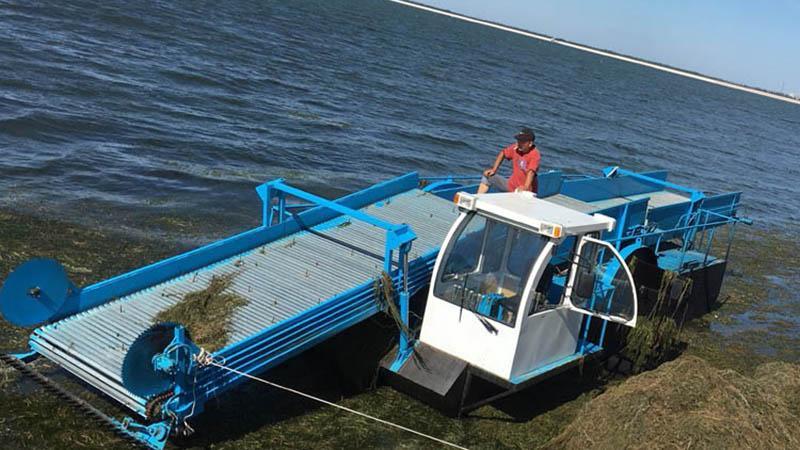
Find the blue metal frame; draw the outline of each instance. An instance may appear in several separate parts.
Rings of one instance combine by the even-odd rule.
[[[273,214],[272,199],[277,196],[278,201],[277,220],[279,224],[283,222],[285,214],[285,202],[288,195],[337,212],[341,214],[386,230],[384,254],[384,265],[383,269],[387,274],[392,272],[394,252],[398,251],[399,271],[400,277],[403,282],[399,297],[401,318],[407,328],[409,321],[408,313],[409,309],[408,274],[408,255],[412,242],[416,239],[416,235],[407,224],[393,224],[369,215],[363,212],[340,204],[285,184],[283,179],[278,179],[258,186],[257,191],[263,202],[264,226],[271,225],[275,219]],[[400,330],[398,358],[410,352],[410,337]]]
[[[245,340],[230,345],[215,353],[215,357],[223,358],[228,366],[245,373],[256,373],[267,369],[380,311],[371,284],[367,283],[331,298],[313,308],[273,326]],[[282,180],[275,180],[258,186],[257,191],[263,202],[262,215],[264,228],[282,229],[281,237],[297,231],[294,227],[287,227],[293,222],[302,221],[302,215],[308,215],[309,211],[287,218],[285,202],[288,197],[298,198],[316,206],[386,230],[384,269],[400,287],[399,303],[404,322],[408,325],[408,309],[409,289],[420,283],[426,283],[436,252],[424,256],[409,264],[408,253],[416,236],[408,225],[389,223],[340,202],[334,202],[285,184]],[[241,376],[213,367],[198,368],[191,398],[184,396],[174,403],[167,403],[166,408],[178,418],[185,417],[189,411],[199,412],[206,401],[211,397],[233,388],[246,379]],[[401,332],[399,342],[403,353],[410,353],[410,337]],[[380,191],[383,200],[399,193],[396,189],[374,188],[370,190]],[[395,270],[393,262],[394,252],[398,252],[399,267]],[[411,188],[417,186],[404,183],[404,187]],[[275,198],[278,204],[277,210],[272,204]]]
[[[701,191],[666,181],[665,179],[662,179],[645,174],[633,172],[622,168],[617,168],[617,174],[627,176],[634,178],[667,188],[685,192],[691,195],[690,199],[694,202],[698,201],[704,198],[706,196]]]
[[[281,180],[264,183],[256,189],[263,201],[261,226],[237,235],[75,291],[73,305],[48,322],[77,314],[115,299],[215,264],[279,239],[343,216],[363,221],[386,231],[384,268],[398,288],[401,314],[408,325],[409,294],[427,283],[437,252],[430,252],[412,261],[408,260],[409,251],[416,236],[408,225],[390,223],[357,210],[418,187],[419,179],[416,173],[410,173],[333,201],[322,198],[288,185]],[[380,311],[370,282],[322,302],[316,307],[268,328],[253,337],[230,345],[215,354],[225,358],[227,364],[246,373],[255,373],[269,368]],[[172,365],[189,365],[186,369],[177,371],[173,395],[161,409],[168,419],[145,427],[129,417],[119,423],[119,428],[152,448],[162,448],[173,425],[181,427],[185,418],[202,411],[204,403],[211,397],[236,386],[244,379],[209,367],[201,368],[182,357],[181,362],[171,359],[172,353],[168,349],[159,357],[154,359],[154,369],[162,368],[171,370]],[[79,372],[90,375],[95,370],[67,349],[60,349],[60,358],[70,359]],[[41,347],[50,345],[36,329],[30,339],[31,353],[23,356],[27,359],[33,358]],[[404,353],[410,353],[411,337],[401,333],[400,344]],[[300,205],[286,205],[286,197],[296,197],[310,203]],[[143,404],[135,405],[124,403],[140,414],[144,414]],[[103,386],[111,382],[101,380],[102,374],[91,375]],[[289,213],[293,206],[307,208],[301,213]],[[271,204],[274,198],[278,202],[277,209]],[[393,264],[396,251],[398,263]]]
[[[155,285],[226,259],[291,234],[320,224],[343,214],[339,211],[352,211],[417,187],[419,179],[416,173],[409,174],[384,182],[334,201],[324,200],[328,203],[310,209],[297,214],[294,220],[286,220],[277,225],[270,226],[264,225],[196,249],[74,291],[74,300],[57,315],[51,318],[48,323],[82,312],[110,301]],[[397,245],[407,237],[407,232],[413,232],[407,227],[398,226],[393,232],[392,242]],[[269,215],[269,208],[265,202],[264,213],[265,218]]]

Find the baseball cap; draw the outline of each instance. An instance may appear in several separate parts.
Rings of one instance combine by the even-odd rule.
[[[522,127],[516,135],[515,133],[515,138],[519,141],[535,141],[535,134],[533,130],[527,127]]]

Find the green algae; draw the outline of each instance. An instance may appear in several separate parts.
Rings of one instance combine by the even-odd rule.
[[[239,308],[246,305],[249,301],[238,295],[229,291],[238,272],[234,272],[224,275],[214,275],[204,289],[188,293],[177,303],[171,307],[158,313],[154,319],[153,323],[172,322],[183,325],[194,343],[210,352],[214,352],[224,347],[228,342],[228,331],[233,313]]]

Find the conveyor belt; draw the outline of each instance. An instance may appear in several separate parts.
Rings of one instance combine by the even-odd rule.
[[[238,272],[231,290],[250,301],[234,314],[229,332],[231,344],[242,341],[307,311],[347,291],[370,285],[383,268],[385,231],[365,223],[340,217],[307,230],[302,231],[150,288],[132,294],[35,330],[31,339],[31,346],[40,353],[139,413],[143,413],[144,401],[122,387],[121,368],[128,347],[136,337],[151,325],[156,315],[181,300],[186,293],[204,289],[212,276]],[[362,209],[366,213],[389,222],[410,224],[417,236],[408,258],[417,271],[408,275],[418,284],[426,283],[436,253],[458,212],[453,203],[416,189]]]

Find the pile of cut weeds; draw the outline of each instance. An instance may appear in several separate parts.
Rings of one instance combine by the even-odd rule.
[[[238,273],[234,272],[229,274],[213,276],[205,289],[188,293],[181,301],[156,315],[153,323],[172,322],[184,325],[194,343],[210,352],[216,351],[224,347],[228,342],[228,332],[233,313],[238,308],[246,305],[248,301],[244,298],[228,291]]]
[[[639,448],[800,448],[800,405],[800,365],[781,362],[772,362],[759,366],[751,378],[735,371],[718,369],[702,359],[686,355],[652,371],[635,376],[612,388],[588,402],[577,415],[575,420],[546,446],[550,448],[617,448],[633,446]]]

